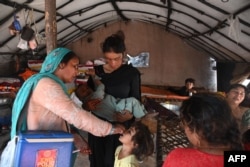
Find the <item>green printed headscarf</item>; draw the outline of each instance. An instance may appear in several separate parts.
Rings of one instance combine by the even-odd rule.
[[[21,129],[18,129],[17,128],[18,120],[28,100],[31,93],[34,89],[41,78],[48,77],[54,80],[59,84],[60,84],[66,95],[67,94],[68,96],[68,92],[65,85],[62,80],[57,77],[57,76],[53,74],[57,68],[64,57],[66,55],[70,52],[72,52],[72,51],[66,48],[56,48],[51,52],[47,55],[42,65],[42,67],[39,73],[32,76],[27,80],[24,83],[18,92],[13,105],[12,112],[12,121],[11,134],[11,138],[12,138],[16,135],[17,131],[18,130],[26,130],[27,128],[26,115],[24,115],[25,119],[20,121],[23,121],[21,125]],[[28,111],[23,111],[26,112]]]

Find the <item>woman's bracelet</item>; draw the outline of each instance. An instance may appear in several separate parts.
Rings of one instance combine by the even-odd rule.
[[[112,127],[110,131],[109,135],[113,135],[115,130],[115,127],[112,123]]]

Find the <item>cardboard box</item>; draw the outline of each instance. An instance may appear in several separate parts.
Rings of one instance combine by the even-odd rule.
[[[19,138],[17,143],[14,167],[69,167],[71,166],[73,146],[73,136],[72,134],[60,131],[29,131],[25,132],[21,132],[19,135]]]

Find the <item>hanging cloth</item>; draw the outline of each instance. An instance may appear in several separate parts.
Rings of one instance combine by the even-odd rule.
[[[241,32],[240,25],[239,21],[238,16],[235,16],[235,17],[232,15],[230,15],[228,19],[227,19],[229,23],[229,27],[228,36],[233,39],[237,42],[237,45],[240,41],[240,36]]]

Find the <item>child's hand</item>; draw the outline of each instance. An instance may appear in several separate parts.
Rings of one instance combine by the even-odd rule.
[[[86,101],[84,105],[84,109],[91,111],[96,109],[96,106],[102,101],[99,99],[91,99],[87,101]]]
[[[124,122],[133,118],[133,114],[130,112],[126,110],[124,110],[123,113],[117,112],[114,113],[114,119],[119,122]]]
[[[95,70],[93,69],[87,69],[89,70],[84,73],[87,75],[89,75],[94,77],[95,75]]]

